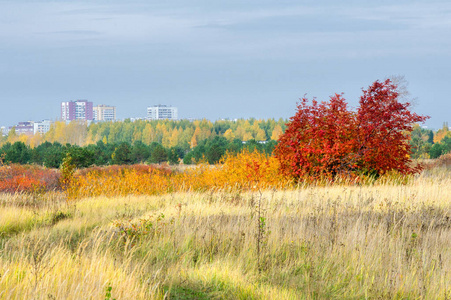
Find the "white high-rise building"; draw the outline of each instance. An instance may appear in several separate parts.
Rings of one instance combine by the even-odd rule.
[[[44,120],[40,122],[34,122],[33,127],[34,125],[34,134],[38,133],[43,134],[44,134],[50,130],[50,127],[52,123],[50,120]]]
[[[115,121],[116,119],[116,107],[114,106],[103,105],[93,106],[93,114],[94,120],[99,121]]]
[[[178,118],[178,111],[177,107],[168,106],[164,105],[153,105],[155,106],[147,107],[147,119],[150,120],[165,120],[163,119],[172,120],[177,120]]]

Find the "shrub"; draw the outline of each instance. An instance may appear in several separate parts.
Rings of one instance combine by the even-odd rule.
[[[396,171],[402,174],[413,174],[420,170],[420,166],[412,166],[409,155],[410,151],[409,137],[405,132],[412,132],[412,123],[425,121],[427,117],[417,115],[409,110],[410,103],[400,103],[396,85],[392,84],[390,80],[382,82],[376,81],[368,89],[364,90],[359,102],[360,106],[356,112],[350,111],[342,95],[336,94],[327,102],[318,103],[315,99],[310,105],[305,97],[301,100],[296,113],[289,121],[287,130],[281,136],[275,150],[275,155],[279,161],[283,173],[297,179],[306,178],[317,180],[323,178],[330,179],[356,177],[360,175],[369,175],[377,177],[391,171]]]
[[[60,175],[58,171],[53,169],[48,169],[36,166],[12,164],[10,165],[0,166],[0,192],[12,193],[19,192],[26,192],[30,193],[41,192],[59,189],[59,181]]]
[[[188,168],[183,171],[175,171],[161,165],[142,165],[95,167],[79,170],[72,176],[66,189],[67,196],[71,199],[104,195],[109,197],[129,195],[158,195],[173,192],[200,191],[226,189],[230,190],[235,189],[246,190],[290,187],[291,180],[279,173],[279,162],[273,157],[255,151],[251,152],[245,150],[237,154],[227,154],[218,165],[212,166],[204,163],[192,168]]]

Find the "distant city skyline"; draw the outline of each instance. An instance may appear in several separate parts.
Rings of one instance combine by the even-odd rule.
[[[438,130],[444,122],[451,121],[451,103],[448,99],[448,87],[451,81],[451,2],[442,0],[422,1],[331,1],[231,1],[219,2],[203,0],[165,2],[142,0],[98,0],[78,2],[64,0],[0,1],[0,126],[10,126],[26,120],[58,119],[60,115],[59,103],[73,99],[87,99],[95,103],[103,103],[117,107],[117,119],[146,117],[146,108],[156,102],[179,107],[179,118],[208,119],[212,121],[225,118],[285,119],[295,114],[297,100],[307,94],[308,99],[326,100],[335,93],[343,93],[351,107],[356,107],[362,88],[367,88],[372,82],[394,75],[404,75],[409,84],[408,89],[417,100],[415,112],[432,117],[425,124]]]

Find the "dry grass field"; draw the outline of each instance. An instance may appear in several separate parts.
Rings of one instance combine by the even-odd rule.
[[[170,193],[158,196],[94,197],[67,202],[62,193],[0,195],[0,299],[374,299],[451,299],[451,174],[448,169],[437,168],[426,171],[403,185],[389,182],[371,185],[304,186],[293,190],[274,190],[239,192],[202,192]]]

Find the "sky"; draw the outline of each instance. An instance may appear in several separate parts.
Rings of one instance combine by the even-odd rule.
[[[118,118],[145,117],[147,105],[165,104],[178,107],[179,118],[211,119],[235,118],[280,119],[294,115],[297,101],[305,95],[310,99],[327,100],[336,93],[343,93],[351,107],[357,107],[362,90],[378,80],[393,76],[404,76],[411,97],[415,99],[414,112],[432,117],[425,124],[430,128],[440,129],[444,122],[451,121],[451,1],[361,1],[307,1],[229,0],[225,1],[195,0],[154,1],[150,0],[93,0],[89,1],[41,0],[0,0],[0,126],[11,126],[21,121],[60,118],[60,102],[86,98],[95,104],[116,105]]]

